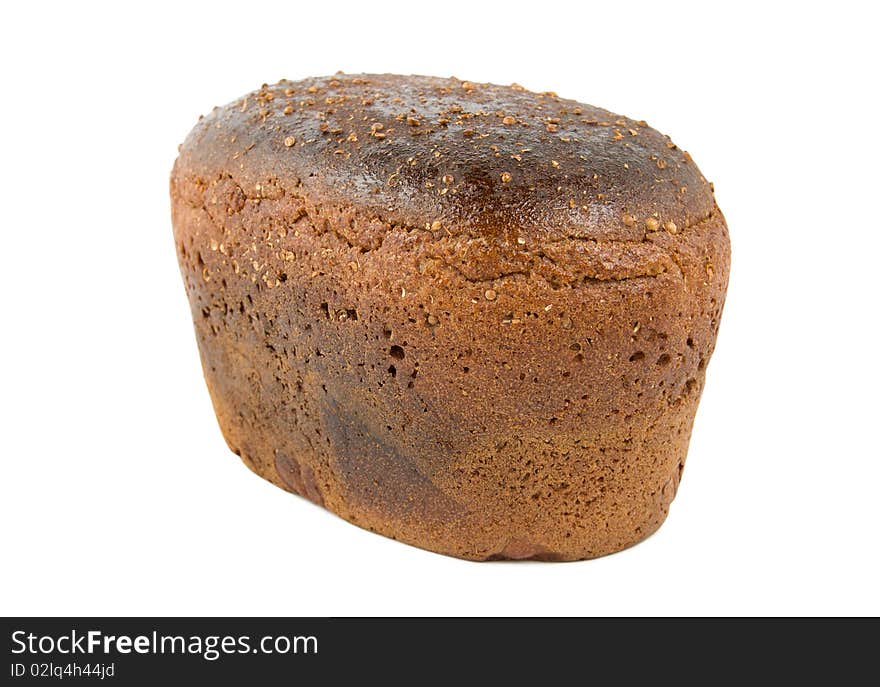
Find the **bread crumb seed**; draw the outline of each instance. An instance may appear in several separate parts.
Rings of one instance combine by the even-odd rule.
[[[428,315],[427,318],[427,324],[430,326],[436,326],[439,322],[439,320],[433,315]]]
[[[559,166],[559,162],[556,160],[551,160],[551,164],[554,168],[558,168]]]
[[[442,182],[446,185],[448,186],[453,184],[454,182],[454,178],[451,174],[447,174],[442,177]]]
[[[629,214],[624,214],[622,217],[623,224],[628,227],[633,227],[636,223],[636,219],[633,215]]]
[[[505,116],[502,120],[502,124],[507,125],[512,125],[516,123],[517,121],[515,117],[508,115],[509,116]]]
[[[497,293],[492,289],[489,289],[485,291],[484,296],[486,300],[490,301],[494,301],[497,297]]]
[[[507,172],[503,172],[500,176],[502,182],[505,183],[511,182],[512,178],[511,174]]]
[[[284,139],[284,145],[287,147],[291,147],[295,145],[296,140],[294,136],[289,136]]]
[[[660,226],[659,222],[656,218],[650,217],[645,220],[645,226],[647,231],[654,232],[658,230]]]
[[[670,220],[663,225],[666,231],[671,234],[676,234],[678,230],[677,226],[675,222]]]
[[[442,223],[438,220],[436,220],[431,223],[430,227],[431,231],[435,231],[436,232],[441,230],[442,228]]]

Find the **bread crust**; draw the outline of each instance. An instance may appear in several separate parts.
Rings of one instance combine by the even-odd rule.
[[[448,79],[383,75],[336,76],[267,86],[204,117],[183,144],[170,179],[174,233],[209,389],[225,438],[250,468],[281,487],[305,496],[356,524],[418,546],[463,558],[571,560],[603,555],[640,541],[662,524],[681,477],[693,419],[718,330],[729,270],[729,238],[709,185],[688,155],[644,123],[549,94]]]

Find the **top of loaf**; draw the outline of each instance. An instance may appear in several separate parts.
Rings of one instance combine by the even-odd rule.
[[[649,232],[666,231],[674,233],[711,215],[715,204],[711,188],[687,154],[647,124],[549,93],[532,93],[517,85],[503,86],[421,76],[337,75],[267,85],[201,118],[181,148],[178,171],[193,175],[230,174],[241,184],[273,182],[317,204],[353,209],[383,223],[424,229],[442,235],[499,236],[521,243],[539,237],[593,239],[599,241],[642,241]]]

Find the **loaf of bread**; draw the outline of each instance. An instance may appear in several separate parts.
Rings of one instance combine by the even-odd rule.
[[[201,118],[182,146],[170,180],[176,249],[191,306],[204,372],[222,432],[231,448],[254,472],[364,528],[426,549],[468,559],[582,560],[620,550],[645,538],[661,525],[679,485],[694,417],[721,316],[729,271],[729,238],[711,188],[687,153],[646,124],[591,106],[522,88],[416,76],[340,75],[265,86]]]

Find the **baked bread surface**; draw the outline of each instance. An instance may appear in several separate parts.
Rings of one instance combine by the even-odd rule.
[[[718,328],[729,271],[729,239],[710,187],[686,152],[644,123],[546,93],[440,78],[342,74],[264,87],[203,117],[183,144],[171,176],[172,222],[208,386],[225,439],[252,470],[368,529],[435,551],[472,559],[524,558],[567,560],[593,557],[624,548],[648,536],[663,522],[680,480],[693,420]]]

